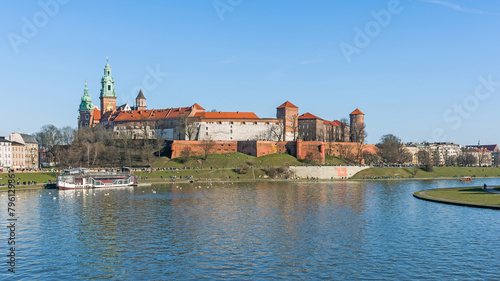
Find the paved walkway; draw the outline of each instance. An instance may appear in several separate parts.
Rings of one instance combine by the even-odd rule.
[[[494,189],[491,187],[488,186],[485,188],[482,189],[491,193],[495,193],[500,194],[500,191],[498,191]]]

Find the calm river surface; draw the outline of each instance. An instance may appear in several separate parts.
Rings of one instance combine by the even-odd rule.
[[[413,192],[424,189],[483,184],[500,184],[500,179],[487,179],[463,184],[456,180],[402,181],[367,181],[316,183],[263,182],[257,183],[169,184],[146,187],[76,191],[39,190],[18,192],[16,242],[17,265],[15,274],[7,272],[7,201],[5,192],[0,198],[0,220],[3,225],[1,233],[2,280],[61,280],[96,279],[130,280],[293,279],[366,280],[500,280],[500,211],[453,206],[419,200],[411,196]]]

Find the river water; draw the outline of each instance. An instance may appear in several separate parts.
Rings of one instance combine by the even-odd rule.
[[[500,280],[500,234],[500,211],[448,205],[424,201],[414,198],[411,193],[422,189],[489,184],[500,184],[500,179],[486,179],[463,184],[456,180],[398,181],[363,181],[323,183],[311,182],[292,183],[287,182],[171,184],[119,189],[99,189],[87,191],[37,190],[18,192],[16,211],[18,220],[16,230],[16,273],[7,272],[8,230],[2,226],[0,247],[3,259],[0,276],[2,280],[72,280],[84,279],[144,280],[283,279],[374,280]],[[0,198],[0,221],[7,227],[7,205],[6,192]]]

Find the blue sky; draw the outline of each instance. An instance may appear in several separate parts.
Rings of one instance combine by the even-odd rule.
[[[112,69],[119,103],[133,103],[138,89],[142,87],[149,108],[163,108],[189,106],[196,102],[208,110],[235,111],[253,111],[260,117],[275,117],[275,107],[288,100],[298,106],[301,114],[308,112],[328,120],[344,118],[357,107],[364,111],[369,143],[377,143],[383,134],[393,133],[406,141],[448,141],[465,144],[500,142],[500,132],[497,125],[500,96],[500,2],[463,0],[399,0],[336,1],[330,0],[246,0],[84,1],[66,0],[10,1],[0,1],[0,68],[2,101],[0,135],[6,135],[14,131],[33,133],[46,124],[76,127],[77,110],[86,80],[94,104],[99,104],[100,81],[107,56]]]

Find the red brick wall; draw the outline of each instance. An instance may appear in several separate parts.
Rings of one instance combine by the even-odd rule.
[[[238,141],[238,152],[257,157],[276,153],[280,153],[284,154],[288,151],[293,155],[295,155],[295,142],[285,142],[263,141]]]
[[[299,159],[308,159],[324,163],[325,161],[325,155],[340,156],[347,151],[351,153],[357,153],[357,143],[333,143],[317,141],[305,141],[299,140],[296,142],[284,142],[262,141],[211,141],[212,145],[208,154],[219,154],[239,152],[257,157],[277,153],[289,153]],[[206,141],[192,141],[174,140],[171,145],[172,153],[171,159],[183,156],[183,151],[189,151],[189,156],[205,155]],[[376,153],[376,149],[374,145],[364,145],[362,150],[372,153]]]
[[[211,147],[206,146],[207,141],[193,141],[173,140],[171,147],[172,153],[171,158],[175,158],[183,156],[183,151],[189,151],[189,156],[196,156],[205,154],[205,149],[209,148],[208,154],[217,154],[230,153],[237,152],[237,141],[211,141]]]
[[[297,159],[307,159],[317,161],[323,163],[324,163],[325,159],[325,155],[324,142],[316,141],[304,141],[298,140],[297,143]]]

